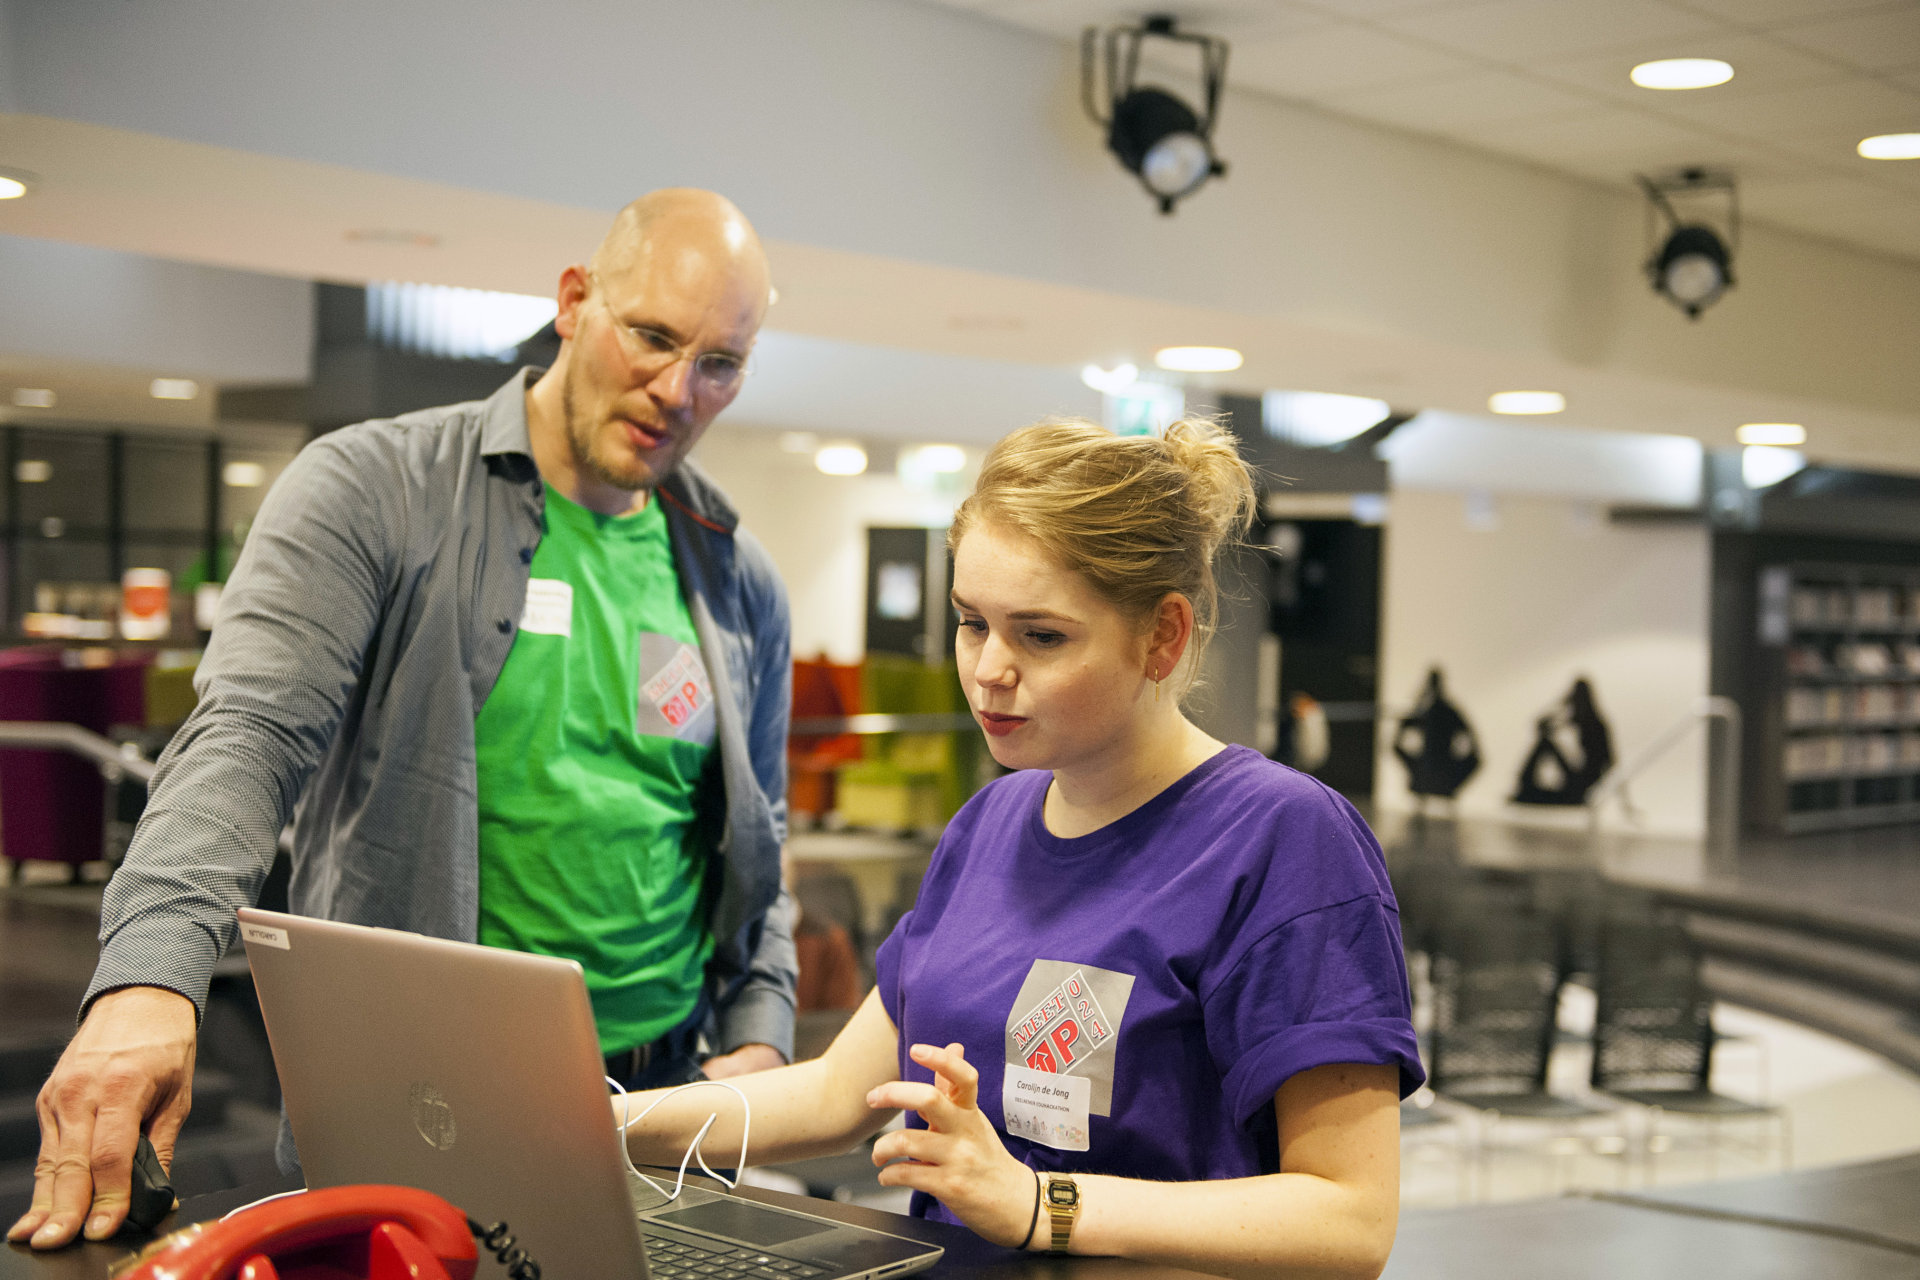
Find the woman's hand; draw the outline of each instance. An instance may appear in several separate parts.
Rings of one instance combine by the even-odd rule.
[[[875,1144],[873,1155],[882,1185],[906,1187],[933,1195],[978,1235],[998,1245],[1020,1248],[1034,1216],[1036,1175],[1007,1151],[997,1132],[977,1107],[978,1071],[965,1060],[962,1046],[955,1042],[944,1049],[919,1043],[910,1048],[911,1059],[936,1073],[932,1084],[892,1080],[868,1093],[867,1104],[877,1110],[913,1110],[920,1114],[929,1128],[887,1131]]]

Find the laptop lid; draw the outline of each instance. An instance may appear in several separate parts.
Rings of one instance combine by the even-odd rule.
[[[389,1182],[431,1190],[480,1222],[503,1221],[552,1280],[644,1276],[644,1253],[614,1129],[595,1026],[579,966],[571,961],[252,909],[240,910],[241,930],[308,1187]]]
[[[650,1218],[686,1244],[713,1237],[752,1253],[783,1254],[801,1265],[777,1264],[769,1276],[881,1277],[923,1269],[942,1256],[938,1246],[811,1215],[689,1188],[671,1204],[632,1179],[622,1158],[584,975],[573,961],[245,908],[239,922],[308,1186],[394,1182],[433,1191],[482,1222],[505,1221],[550,1280],[647,1275],[636,1197]]]

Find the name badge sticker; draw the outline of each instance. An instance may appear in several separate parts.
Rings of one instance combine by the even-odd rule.
[[[530,579],[520,629],[528,633],[570,637],[573,596],[572,585],[562,580]]]
[[[285,930],[253,923],[243,922],[241,929],[243,940],[247,943],[290,951],[290,944]]]
[[[1083,1077],[1035,1070],[1008,1063],[1005,1067],[1002,1106],[1006,1133],[1059,1150],[1082,1151],[1089,1150],[1090,1081]]]

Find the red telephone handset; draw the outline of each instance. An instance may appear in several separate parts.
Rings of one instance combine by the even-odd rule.
[[[253,1206],[220,1220],[194,1225],[162,1238],[109,1271],[112,1280],[318,1280],[359,1276],[371,1280],[473,1280],[479,1255],[465,1214],[439,1197],[411,1187],[358,1185],[308,1191]]]

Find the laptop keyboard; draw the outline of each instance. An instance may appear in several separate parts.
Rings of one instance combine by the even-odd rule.
[[[695,1244],[684,1238],[658,1234],[643,1226],[649,1273],[658,1280],[807,1280],[827,1274],[826,1270],[754,1250],[736,1248],[717,1242]]]

